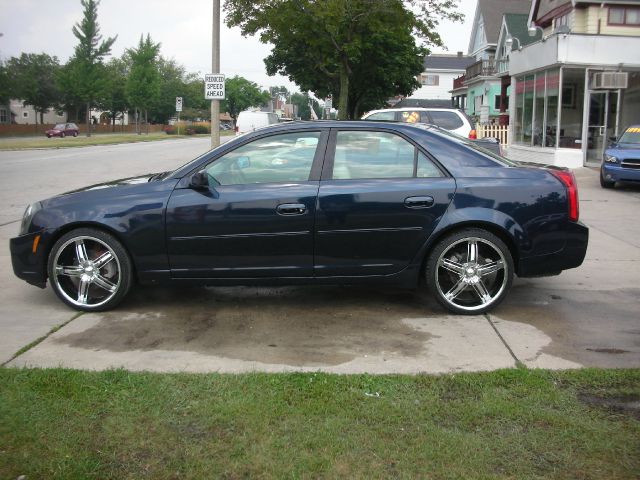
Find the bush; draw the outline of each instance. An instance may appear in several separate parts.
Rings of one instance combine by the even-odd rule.
[[[196,134],[210,134],[210,127],[206,125],[199,124],[195,124],[190,127],[190,129]]]

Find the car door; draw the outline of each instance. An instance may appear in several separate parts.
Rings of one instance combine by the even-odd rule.
[[[187,187],[188,182],[173,192],[168,204],[166,218],[167,243],[171,273],[174,278],[244,278],[267,277],[304,277],[313,275],[313,229],[321,165],[325,151],[328,130],[317,129],[264,135],[247,142],[211,161],[199,171],[207,175],[209,188],[197,189]]]
[[[407,267],[431,233],[446,210],[455,192],[455,182],[409,139],[394,131],[378,129],[332,129],[320,185],[316,217],[315,276],[353,276],[394,274]]]

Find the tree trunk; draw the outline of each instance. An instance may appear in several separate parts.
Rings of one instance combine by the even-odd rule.
[[[90,107],[90,102],[87,102],[86,105],[85,124],[86,122],[86,136],[89,137],[91,136],[91,128]]]
[[[338,108],[338,120],[346,120],[349,118],[348,111],[349,80],[348,68],[343,62],[340,69],[340,88]]]
[[[146,135],[150,134],[149,133],[149,127],[148,120],[147,109],[145,109],[145,119],[146,131]]]
[[[44,124],[44,120],[43,115],[44,117],[44,113],[42,110],[40,113],[40,123],[41,125]]]

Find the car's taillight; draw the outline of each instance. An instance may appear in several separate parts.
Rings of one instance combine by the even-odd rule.
[[[468,138],[473,140],[477,139],[477,134],[475,129],[472,129],[469,133]]]
[[[239,131],[239,127],[236,125],[234,129],[235,133],[237,134]]]
[[[568,206],[568,216],[570,221],[577,222],[579,215],[579,204],[577,184],[574,174],[569,170],[561,170],[549,169],[548,171],[556,177],[566,187]]]

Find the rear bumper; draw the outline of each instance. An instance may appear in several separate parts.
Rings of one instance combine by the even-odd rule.
[[[45,247],[43,240],[46,232],[28,234],[10,239],[10,249],[12,265],[14,273],[17,277],[31,284],[45,289],[47,276],[45,269],[44,255]],[[34,254],[33,250],[34,240],[37,235],[41,235],[41,237]]]
[[[602,165],[603,175],[604,179],[611,182],[618,181],[627,181],[640,182],[640,168],[624,168],[619,165],[621,164],[614,164],[606,162]]]
[[[523,277],[527,277],[553,275],[557,274],[564,270],[578,267],[583,263],[586,253],[588,244],[589,230],[585,225],[580,222],[569,222],[566,235],[566,242],[564,248],[558,252],[552,254],[530,257],[519,260],[518,276]]]

